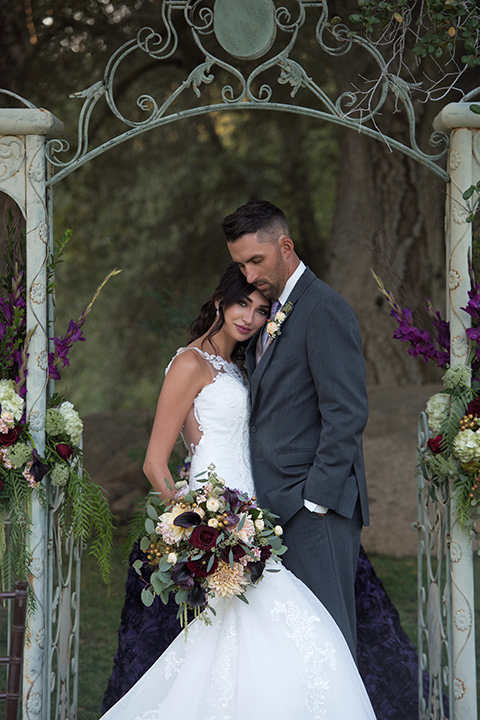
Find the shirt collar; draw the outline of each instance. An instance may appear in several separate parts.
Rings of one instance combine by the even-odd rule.
[[[292,275],[288,279],[282,292],[278,299],[282,307],[283,306],[306,268],[305,264],[301,260],[298,266]]]

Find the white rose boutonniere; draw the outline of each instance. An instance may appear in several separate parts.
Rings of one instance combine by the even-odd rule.
[[[291,302],[287,302],[275,315],[274,317],[269,320],[266,330],[271,340],[274,340],[277,336],[281,334],[281,327],[284,322],[293,309],[293,305]]]

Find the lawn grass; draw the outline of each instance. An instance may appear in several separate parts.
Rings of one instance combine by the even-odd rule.
[[[91,556],[85,555],[82,564],[80,653],[79,704],[78,720],[98,720],[103,696],[112,668],[112,663],[117,644],[117,633],[123,601],[127,564],[124,558],[125,553],[121,546],[121,537],[118,537],[114,547],[112,564],[113,570],[110,594],[101,582],[94,560]],[[416,558],[395,558],[373,554],[370,559],[387,592],[397,608],[403,626],[413,643],[417,645],[417,617]],[[480,608],[480,559],[476,555],[475,562],[476,604],[476,617]],[[480,667],[479,646],[480,622],[477,622],[476,632],[477,638],[477,667]]]

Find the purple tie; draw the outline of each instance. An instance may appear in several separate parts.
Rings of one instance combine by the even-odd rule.
[[[279,300],[275,300],[272,305],[271,312],[269,320],[271,320],[275,317],[276,313],[280,310],[281,304]]]

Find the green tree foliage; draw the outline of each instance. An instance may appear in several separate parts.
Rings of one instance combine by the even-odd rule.
[[[113,266],[124,271],[108,285],[88,323],[87,342],[75,350],[71,371],[65,373],[65,383],[82,413],[104,409],[153,407],[165,366],[178,345],[188,341],[188,326],[228,261],[219,225],[225,214],[252,197],[266,197],[286,210],[300,255],[321,277],[325,277],[357,307],[356,293],[366,298],[364,277],[354,278],[341,268],[355,267],[366,246],[379,244],[361,216],[376,217],[394,247],[404,237],[413,237],[399,275],[415,269],[414,291],[429,275],[422,270],[429,257],[412,228],[420,227],[408,195],[415,192],[415,183],[425,193],[426,181],[404,164],[393,184],[405,210],[403,220],[390,231],[389,215],[400,211],[385,192],[377,193],[379,206],[371,207],[377,186],[382,191],[390,181],[390,151],[378,143],[306,117],[261,111],[209,114],[160,128],[120,145],[82,167],[55,188],[54,199],[56,236],[71,227],[74,233],[58,271],[57,308],[59,323],[64,323],[86,304],[97,284]],[[74,153],[76,123],[82,100],[68,97],[102,80],[104,68],[112,53],[144,25],[162,31],[161,0],[87,0],[79,6],[56,0],[1,2],[3,51],[0,58],[3,85],[56,114],[65,123],[65,132]],[[119,108],[135,121],[145,119],[145,112],[135,102],[144,92],[160,99],[167,97],[203,58],[186,26],[179,25],[179,51],[162,65],[146,55],[131,55],[114,83]],[[312,13],[299,38],[294,55],[334,97],[355,85],[359,74],[370,78],[371,65],[360,52],[334,58],[318,53]],[[91,118],[90,144],[98,145],[126,129],[101,102]],[[382,3],[331,0],[328,4],[333,23],[357,13],[360,24],[384,10]],[[407,26],[403,4],[403,24],[390,15],[372,26],[380,48],[387,51],[386,27]],[[201,85],[202,103],[217,102],[224,77],[218,70],[214,83]],[[408,129],[397,108],[387,108],[382,120],[398,129],[408,138]],[[277,84],[277,70],[262,75],[262,82],[270,82],[281,99],[290,100],[291,87]],[[380,323],[368,316],[376,298],[373,291],[367,311],[358,303],[364,332],[369,321],[376,333]],[[446,71],[437,61],[429,70],[434,85],[445,71],[459,78],[461,67]],[[425,71],[409,60],[407,72],[425,81]],[[457,56],[468,51],[463,37],[452,39]],[[437,189],[437,213],[441,221],[443,196]],[[431,125],[421,106],[422,129]],[[415,42],[429,25],[417,26]],[[345,213],[342,202],[360,210]],[[428,205],[428,222],[433,225],[433,215]],[[353,241],[344,251],[345,237]],[[468,87],[468,72],[461,80]]]

